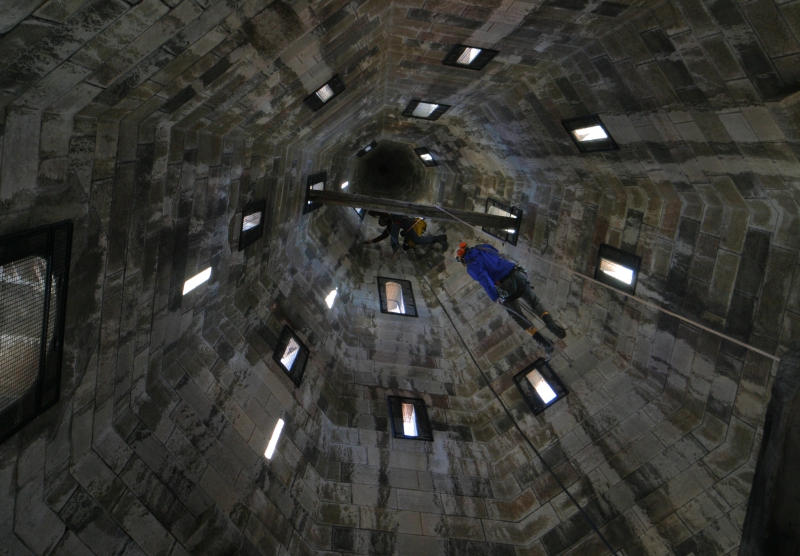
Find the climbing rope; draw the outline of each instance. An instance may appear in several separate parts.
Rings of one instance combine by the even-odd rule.
[[[539,260],[610,290],[616,293],[624,295],[644,305],[657,310],[724,339],[777,362],[780,358],[764,351],[751,345],[738,340],[688,318],[671,311],[637,296],[623,293],[611,286],[574,270],[566,266],[538,255],[531,253],[531,255]],[[435,208],[447,214],[451,217],[477,231],[496,239],[486,232],[460,219],[443,208],[438,205],[434,205]]]
[[[617,556],[616,552],[583,508],[566,487],[552,468],[543,457],[522,429],[494,387],[486,374],[478,363],[445,307],[425,275],[419,271],[416,263],[412,262],[418,274],[424,281],[444,312],[463,347],[478,370],[487,386],[495,397],[502,408],[519,433],[525,440],[541,463],[581,514],[609,550],[613,556]]]

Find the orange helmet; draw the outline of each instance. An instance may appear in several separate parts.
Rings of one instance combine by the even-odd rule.
[[[463,242],[460,242],[456,250],[456,260],[463,263],[463,258],[468,248],[467,243]]]

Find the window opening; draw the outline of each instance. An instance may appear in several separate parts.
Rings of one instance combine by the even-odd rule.
[[[345,90],[345,85],[339,75],[334,75],[331,79],[313,93],[305,98],[304,101],[312,110],[316,112]]]
[[[514,228],[501,229],[482,227],[483,231],[499,239],[516,246],[520,229],[523,212],[517,208],[494,199],[487,199],[486,203],[485,212],[489,214],[515,218],[516,220]]]
[[[333,290],[329,293],[325,299],[325,301],[329,309],[333,307],[335,299],[338,293],[338,288]]]
[[[387,396],[392,432],[395,438],[413,439],[433,441],[432,428],[423,399],[395,396]]]
[[[359,218],[359,219],[363,221],[367,212],[365,209],[361,208],[355,208],[354,206],[354,211],[355,211]]]
[[[344,189],[348,187],[349,185],[349,181],[346,181],[341,184],[341,189]]]
[[[457,44],[449,52],[441,62],[445,65],[474,70],[482,70],[499,52],[495,50],[486,49]]]
[[[323,171],[317,173],[308,175],[307,180],[307,186],[305,203],[303,209],[303,213],[307,214],[316,210],[322,207],[323,203],[309,200],[308,195],[309,191],[321,191],[325,189],[325,185],[327,181],[327,171]]]
[[[273,358],[298,387],[301,383],[310,353],[308,349],[287,324],[282,331],[277,345],[273,354]]]
[[[582,152],[595,152],[617,150],[617,145],[600,119],[597,115],[586,116],[562,121],[563,125],[578,148]]]
[[[402,403],[403,427],[403,432],[405,436],[416,437],[418,436],[418,431],[416,421],[416,416],[413,404],[409,403]]]
[[[58,401],[60,394],[60,382],[68,274],[71,245],[72,223],[66,222],[6,236],[0,239],[0,443]]]
[[[420,147],[415,149],[415,152],[419,157],[423,163],[426,167],[430,167],[437,166],[438,162],[435,160],[426,147]]]
[[[334,92],[330,86],[326,84],[320,89],[315,93],[318,97],[323,103],[327,101],[334,96]]]
[[[291,371],[293,365],[296,359],[299,352],[300,346],[294,338],[290,338],[290,340],[284,351],[281,361],[285,368]]]
[[[632,296],[635,292],[642,257],[621,250],[606,244],[601,244],[598,251],[598,262],[593,278]]]
[[[264,219],[266,202],[262,200],[247,205],[243,210],[242,226],[240,231],[239,250],[241,251],[262,237],[263,233],[263,223]]]
[[[377,146],[377,141],[373,140],[372,142],[357,152],[357,157],[360,157],[359,158],[364,156],[371,151]]]
[[[413,111],[412,115],[418,118],[427,118],[440,106],[437,104],[420,102],[417,106]]]
[[[405,307],[403,302],[402,287],[397,282],[387,282],[385,286],[387,299],[387,307],[389,312],[404,314],[405,312]]]
[[[273,457],[278,441],[280,437],[285,423],[283,419],[278,419],[264,455],[266,459],[270,459]]]
[[[412,286],[410,281],[393,278],[379,277],[377,279],[381,312],[414,317],[418,317]]]
[[[403,116],[410,117],[432,121],[436,120],[450,108],[450,105],[446,105],[438,103],[427,102],[415,99],[408,104],[408,105],[402,113]]]
[[[515,375],[514,381],[535,416],[568,394],[566,387],[546,360],[541,357]]]
[[[183,291],[183,295],[185,295],[198,287],[210,279],[211,273],[211,267],[209,267],[187,280],[184,285]]]

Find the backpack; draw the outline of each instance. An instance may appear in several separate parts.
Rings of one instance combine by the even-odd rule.
[[[418,218],[414,224],[410,227],[404,231],[404,235],[409,231],[413,230],[416,234],[416,235],[421,237],[425,232],[427,228],[427,224],[424,219]],[[405,243],[407,243],[410,248],[413,248],[417,246],[417,244],[410,240],[406,240]]]

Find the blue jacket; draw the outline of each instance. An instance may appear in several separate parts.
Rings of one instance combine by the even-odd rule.
[[[466,262],[468,274],[481,284],[492,301],[497,301],[498,295],[495,286],[495,282],[499,281],[511,272],[515,267],[515,263],[511,262],[500,257],[498,252],[493,246],[486,244],[481,244],[468,249],[463,259]]]

